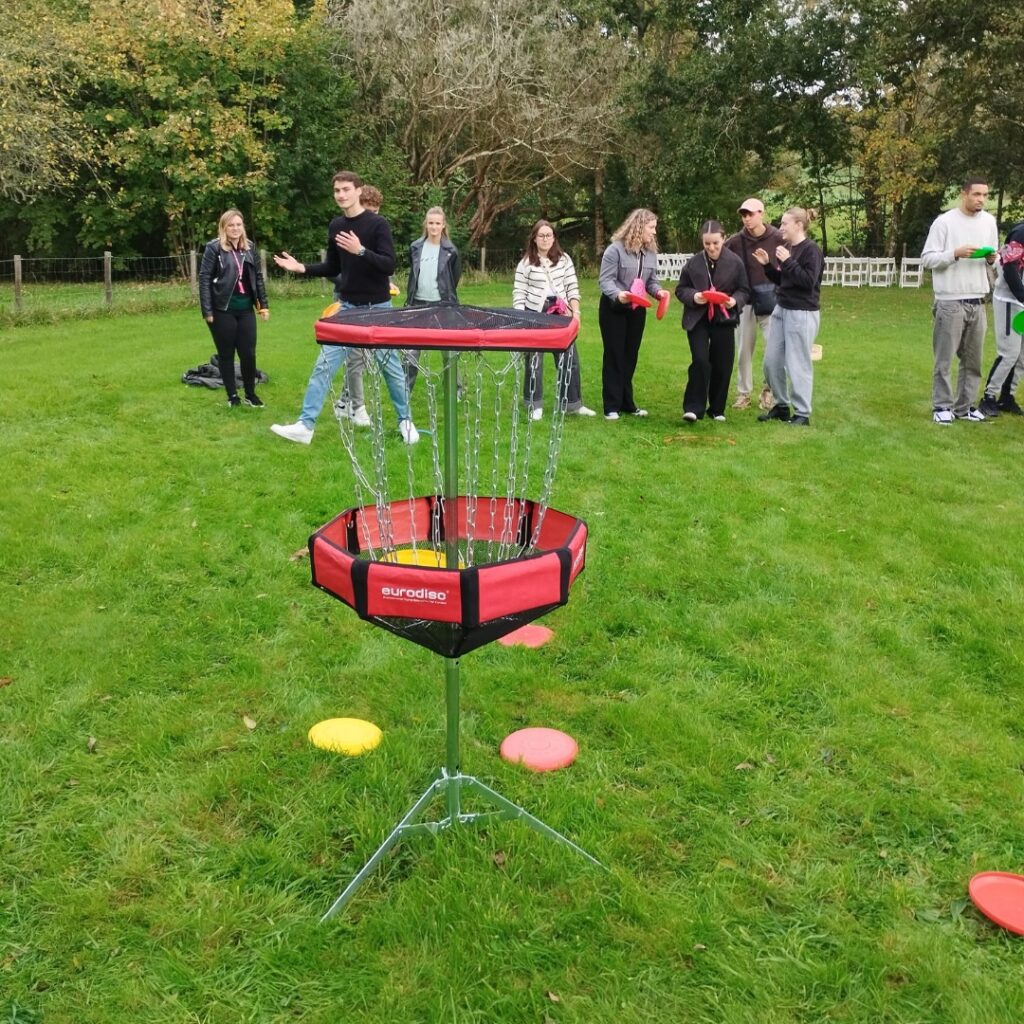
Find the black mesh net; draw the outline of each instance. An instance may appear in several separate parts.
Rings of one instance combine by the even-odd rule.
[[[460,331],[541,330],[563,330],[570,318],[526,310],[481,307],[453,304],[442,304],[430,306],[395,308],[358,308],[341,310],[322,320],[328,323],[357,326],[370,326],[381,324],[411,330],[432,330],[456,333]]]

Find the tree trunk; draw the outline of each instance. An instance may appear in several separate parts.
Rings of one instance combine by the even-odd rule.
[[[605,226],[603,202],[604,192],[604,183],[603,166],[595,168],[594,177],[594,235],[595,257],[600,258],[605,248]]]

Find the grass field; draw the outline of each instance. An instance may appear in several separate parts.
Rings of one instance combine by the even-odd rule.
[[[998,1024],[1021,1020],[1021,940],[986,922],[967,900],[967,881],[979,869],[1019,870],[1024,859],[1022,669],[1021,419],[940,428],[931,423],[929,298],[924,292],[827,290],[810,430],[757,423],[754,409],[684,430],[679,414],[688,353],[677,321],[649,322],[636,383],[648,420],[569,420],[553,504],[589,521],[588,563],[568,605],[546,618],[556,638],[539,652],[490,646],[463,658],[463,766],[590,850],[611,869],[603,874],[515,822],[405,842],[337,920],[319,927],[316,920],[444,761],[443,662],[369,625],[310,586],[308,560],[293,557],[312,530],[352,502],[352,471],[327,415],[308,449],[271,436],[269,423],[294,420],[312,359],[311,322],[323,303],[316,296],[277,302],[258,344],[266,410],[227,410],[221,394],[181,386],[180,373],[208,358],[212,345],[196,310],[6,329],[0,337],[4,490],[0,550],[0,1020],[13,1024],[328,1022],[807,1024],[818,1022]],[[565,729],[580,742],[580,759],[566,770],[533,777],[496,756],[501,738],[528,723]],[[333,757],[308,745],[307,728],[336,714],[367,718],[384,728],[382,747],[361,759]],[[585,402],[601,408],[595,283],[588,283],[581,347]],[[506,284],[467,288],[463,301],[504,305]]]

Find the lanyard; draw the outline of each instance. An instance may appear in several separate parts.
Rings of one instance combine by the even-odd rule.
[[[245,290],[243,280],[243,274],[244,258],[239,258],[235,250],[231,248],[230,252],[235,263],[238,276],[237,284],[239,293],[243,295],[245,294]]]

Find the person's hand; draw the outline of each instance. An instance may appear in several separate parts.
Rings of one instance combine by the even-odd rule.
[[[958,247],[954,250],[954,257],[957,259],[970,258],[978,247],[971,245],[965,244]]]
[[[580,321],[581,317],[581,313],[579,309],[572,309],[571,314],[572,318],[578,322]]]
[[[270,313],[269,309],[264,307],[259,310],[259,314],[264,322],[269,321]]]
[[[789,259],[791,254],[789,249],[782,245],[776,247],[776,256],[780,262],[784,262]]]
[[[339,247],[352,254],[357,255],[363,247],[357,235],[353,232],[341,231],[335,237],[336,243]]]
[[[659,300],[663,298],[662,297],[670,294],[666,289],[660,289],[656,296]]]
[[[629,293],[625,291],[621,291],[618,295],[618,301],[622,304],[628,304],[630,300],[629,297]]]
[[[274,258],[275,264],[282,269],[295,273],[304,273],[305,269],[304,264],[300,262],[286,252],[283,252],[279,255],[275,253]]]
[[[760,265],[767,265],[770,259],[767,252],[762,247],[754,250],[752,254]]]
[[[737,305],[736,301],[734,297],[730,296],[725,304],[727,308],[732,309]]]
[[[204,316],[205,321],[209,324],[213,324],[214,318],[212,314],[205,317]]]
[[[703,292],[696,292],[694,296],[694,300],[697,304],[704,305],[708,303],[705,297]]]

